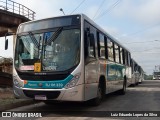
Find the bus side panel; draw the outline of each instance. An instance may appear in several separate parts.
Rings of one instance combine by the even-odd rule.
[[[84,93],[83,95],[84,91],[84,86],[85,88],[84,84],[76,86],[74,88],[66,90],[64,93],[63,97],[60,99],[63,101],[84,101]]]
[[[118,81],[117,86],[117,90],[123,89],[124,78],[125,74],[126,68],[124,65],[117,63],[116,64],[116,81]]]
[[[132,74],[132,70],[131,67],[127,66],[126,67],[126,72],[127,82],[127,86],[130,86],[134,80],[135,79],[135,75]]]
[[[99,77],[98,70],[99,68],[98,61],[94,61],[90,63],[88,63],[85,67],[85,100],[87,100],[97,97],[97,93],[98,83],[99,79],[97,78]]]
[[[109,84],[110,85],[105,87],[108,87],[106,88],[110,87],[109,88],[110,91],[108,92],[113,92],[119,90],[123,88],[123,84],[124,78],[123,80],[125,73],[125,67],[122,65],[112,62],[108,61],[106,72],[107,74],[107,80]]]
[[[105,80],[106,86],[106,94],[110,93],[111,92],[113,87],[113,83],[111,83],[111,82],[107,80],[107,63],[108,63],[106,59],[101,59],[100,57],[99,61],[100,65],[100,76],[99,74],[100,77],[103,76]]]

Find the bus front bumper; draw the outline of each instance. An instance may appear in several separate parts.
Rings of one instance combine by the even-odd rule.
[[[84,101],[84,84],[80,84],[82,85],[78,85],[74,87],[66,89],[65,88],[61,89],[38,89],[22,88],[14,87],[13,91],[16,98],[24,99],[28,99],[43,100],[51,100],[68,101]]]

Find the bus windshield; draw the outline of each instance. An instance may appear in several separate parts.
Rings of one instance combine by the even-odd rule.
[[[70,69],[78,64],[80,60],[80,30],[78,29],[65,29],[59,28],[55,31],[48,31],[40,33],[32,33],[30,32],[24,35],[18,35],[17,38],[16,48],[15,55],[15,67],[20,70],[23,71],[34,71],[34,64],[38,62],[41,64],[41,71],[64,71]]]

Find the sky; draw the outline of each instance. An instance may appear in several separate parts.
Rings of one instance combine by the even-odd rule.
[[[60,16],[64,14],[60,10],[60,8],[63,8],[64,13],[67,15],[79,13],[84,13],[93,20],[107,32],[119,41],[123,45],[127,47],[130,50],[132,58],[141,66],[147,74],[152,74],[154,69],[156,65],[160,65],[160,9],[160,0],[12,0],[25,6],[36,12],[36,19],[40,19],[49,17]],[[9,57],[13,57],[13,42],[12,38],[9,38],[9,49],[5,51],[4,48],[4,38],[0,38],[0,56]]]

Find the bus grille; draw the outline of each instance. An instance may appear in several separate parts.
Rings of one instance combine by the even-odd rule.
[[[34,99],[35,97],[35,95],[46,95],[47,99],[55,99],[60,95],[60,91],[39,91],[27,90],[23,90],[24,93],[27,97],[32,98]]]

